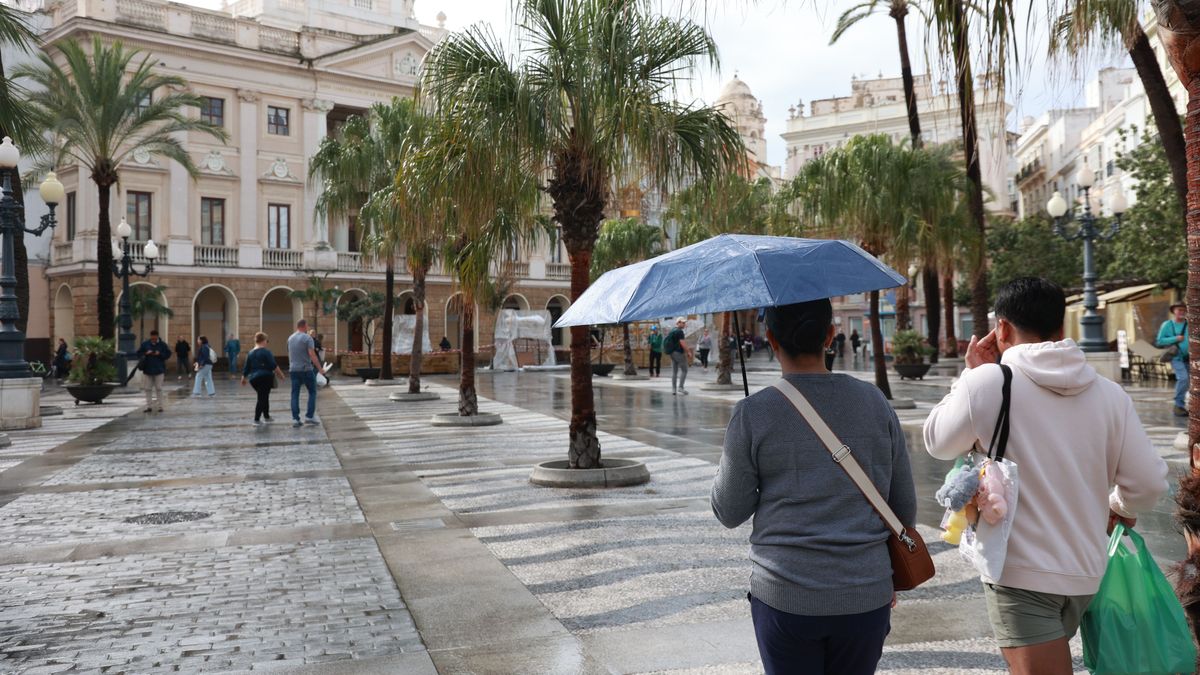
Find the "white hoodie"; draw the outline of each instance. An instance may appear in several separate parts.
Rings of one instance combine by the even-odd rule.
[[[1128,396],[1118,384],[1098,376],[1074,341],[1070,340],[1019,345],[1004,351],[1001,361],[1013,370],[1010,416],[1010,434],[1005,457],[1018,465],[1020,487],[1002,578],[985,580],[1002,586],[1061,595],[1094,595],[1106,568],[1106,527],[1110,509],[1128,518],[1153,507],[1167,489],[1166,464],[1153,447]],[[930,455],[949,461],[967,453],[977,440],[985,450],[993,434],[1002,399],[1003,374],[998,366],[986,365],[965,371],[946,397],[933,409],[924,426],[924,440]]]

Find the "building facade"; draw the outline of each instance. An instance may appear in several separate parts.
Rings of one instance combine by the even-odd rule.
[[[445,32],[443,27],[422,25],[413,17],[413,0],[241,0],[218,12],[160,0],[65,0],[47,6],[46,50],[66,40],[120,42],[152,58],[161,72],[183,77],[190,92],[203,98],[202,108],[188,112],[224,128],[230,137],[225,143],[197,133],[181,139],[200,171],[192,178],[181,165],[147,153],[135,153],[120,166],[120,183],[112,189],[110,217],[114,227],[124,217],[131,226],[134,256],[142,260],[144,243],[153,239],[161,251],[152,274],[138,284],[161,285],[172,316],[145,317],[147,326],[156,324],[168,342],[205,335],[219,347],[231,333],[247,346],[256,330],[283,337],[300,316],[312,317],[314,309],[291,297],[315,274],[343,292],[340,305],[373,290],[384,291],[384,263],[360,253],[353,218],[326,221],[314,211],[320,188],[309,181],[308,161],[326,135],[334,134],[347,117],[365,112],[372,104],[414,95],[423,58]],[[97,189],[80,166],[61,166],[57,171],[67,190],[45,270],[49,335],[67,338],[96,332],[97,245],[98,208]],[[561,312],[568,306],[569,269],[558,241],[498,263],[515,282],[505,307]],[[430,337],[435,345],[445,334],[457,348],[461,300],[447,271],[439,266],[429,278],[427,311]],[[318,311],[318,327],[336,353],[362,350],[361,329]],[[398,311],[412,312],[410,279],[402,255],[396,262]],[[495,320],[484,310],[478,313],[477,340],[482,352],[490,342]]]

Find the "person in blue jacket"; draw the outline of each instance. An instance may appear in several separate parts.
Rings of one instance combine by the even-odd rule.
[[[156,407],[158,412],[163,412],[164,400],[162,389],[166,368],[165,363],[171,356],[171,349],[164,341],[160,340],[158,330],[151,330],[149,339],[143,342],[138,351],[143,379],[146,402],[145,413],[151,413]]]
[[[196,375],[192,393],[193,397],[200,396],[202,387],[206,390],[209,397],[215,396],[215,388],[212,373],[216,354],[210,345],[208,339],[204,336],[198,336],[197,342],[195,362]]]
[[[262,332],[257,332],[254,337],[255,347],[248,354],[244,365],[241,383],[244,387],[248,383],[253,387],[257,395],[257,400],[254,417],[255,426],[272,420],[269,411],[269,394],[275,383],[275,377],[284,378],[285,374],[278,366],[273,354],[268,348],[268,336]]]
[[[1176,345],[1178,349],[1170,363],[1176,377],[1173,413],[1177,416],[1187,417],[1186,397],[1189,387],[1188,326],[1186,316],[1186,305],[1179,303],[1170,305],[1171,318],[1163,322],[1157,335],[1156,346],[1166,349]]]

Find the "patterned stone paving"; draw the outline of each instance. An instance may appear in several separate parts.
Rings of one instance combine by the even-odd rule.
[[[340,465],[331,445],[324,442],[286,446],[182,450],[154,452],[101,454],[90,456],[72,467],[57,474],[43,484],[47,486],[210,476],[237,476],[259,473],[293,472],[338,469]]]

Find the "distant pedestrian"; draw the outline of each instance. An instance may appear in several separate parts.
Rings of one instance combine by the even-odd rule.
[[[650,377],[656,377],[661,375],[661,362],[663,350],[663,338],[659,331],[658,325],[654,325],[648,338],[649,350],[649,373]]]
[[[206,390],[209,397],[215,396],[215,388],[212,373],[216,355],[205,336],[198,336],[197,341],[195,364],[196,375],[193,387],[192,396],[200,396],[202,387]]]
[[[237,365],[239,356],[241,349],[240,341],[235,334],[230,333],[226,341],[224,350],[229,361],[230,374],[235,378],[239,371]]]
[[[140,369],[143,375],[143,385],[146,401],[145,413],[151,413],[155,407],[159,413],[163,411],[164,402],[162,387],[166,369],[165,363],[171,356],[170,348],[159,337],[158,330],[151,330],[149,339],[143,342],[138,351],[140,359]]]
[[[290,401],[294,427],[301,427],[299,400],[301,386],[307,389],[308,395],[306,414],[304,423],[314,425],[320,424],[315,418],[316,406],[316,373],[325,374],[323,366],[318,356],[313,337],[309,334],[306,320],[302,319],[296,323],[296,331],[289,337],[287,344],[289,363],[289,373],[291,380],[291,394]]]
[[[684,328],[687,322],[686,317],[679,317],[676,321],[676,326],[665,338],[663,344],[663,350],[672,361],[672,394],[688,395],[685,386],[689,365],[692,359],[692,353],[685,340]]]
[[[66,377],[69,371],[70,363],[70,353],[65,339],[59,337],[54,359],[52,363],[54,377],[61,380]]]
[[[893,534],[814,431],[780,389],[769,387],[737,402],[726,432],[724,448],[711,494],[712,511],[726,528],[735,528],[753,517],[751,543],[750,611],[765,672],[769,675],[793,674],[864,675],[875,673],[890,626],[891,607],[894,599],[893,574],[887,543]],[[777,353],[786,387],[795,387],[839,438],[853,443],[852,451],[901,523],[910,529],[916,523],[917,503],[904,433],[892,408],[877,388],[850,376],[827,371],[823,354],[833,338],[832,305],[827,299],[769,308],[766,313],[767,337]]]
[[[1179,303],[1170,305],[1171,318],[1163,322],[1157,335],[1156,346],[1166,349],[1177,348],[1170,362],[1176,378],[1173,412],[1175,416],[1187,417],[1186,395],[1189,389],[1190,379],[1188,364],[1189,347],[1186,305]]]
[[[278,366],[273,354],[268,348],[269,338],[264,332],[259,332],[254,335],[255,347],[248,353],[244,367],[241,382],[244,387],[248,382],[254,389],[257,395],[257,399],[254,416],[254,421],[256,425],[272,421],[269,411],[269,397],[271,389],[275,386],[275,377],[282,379],[286,376]]]
[[[188,371],[190,364],[189,359],[189,355],[191,351],[191,346],[185,338],[180,337],[175,344],[174,349],[177,361],[177,379],[181,380],[190,373]]]
[[[859,350],[862,343],[862,340],[857,330],[853,329],[849,339],[851,343],[854,358],[857,358],[859,354]]]
[[[704,372],[708,372],[708,357],[712,348],[713,340],[708,327],[703,328],[702,336],[697,341],[697,350]]]
[[[835,344],[838,357],[844,358],[845,345],[847,338],[843,331],[839,330],[835,337]]]
[[[452,345],[447,336],[443,336],[443,337],[439,343],[440,350],[444,352],[452,350]]]
[[[316,332],[315,329],[309,329],[308,334],[312,339],[314,344],[314,348],[318,359],[322,365],[325,361],[325,351],[322,343],[323,339],[323,335]]]

